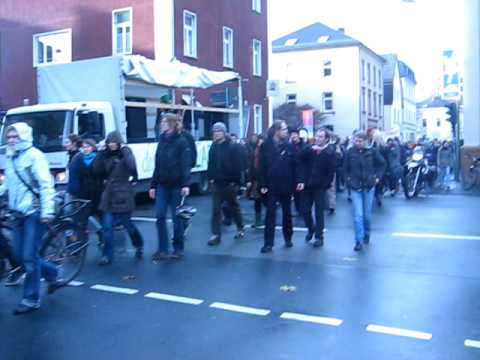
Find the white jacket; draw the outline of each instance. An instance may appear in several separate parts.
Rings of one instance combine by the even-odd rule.
[[[19,142],[14,149],[7,146],[7,159],[5,173],[5,182],[0,187],[0,196],[8,190],[8,196],[9,208],[20,212],[26,215],[29,215],[39,210],[42,218],[54,216],[54,198],[55,194],[53,178],[49,170],[49,165],[44,154],[32,145],[32,128],[25,123],[17,123],[10,126],[17,131],[19,138]],[[14,169],[14,165],[20,175],[31,187],[36,192],[40,195],[39,200],[19,178]]]

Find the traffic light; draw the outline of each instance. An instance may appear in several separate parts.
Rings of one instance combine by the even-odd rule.
[[[457,104],[455,103],[449,103],[445,106],[447,106],[447,111],[446,115],[448,116],[447,121],[449,121],[454,129],[456,125],[458,120]]]

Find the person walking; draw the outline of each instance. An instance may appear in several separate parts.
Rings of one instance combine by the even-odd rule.
[[[335,214],[336,208],[336,201],[338,186],[338,182],[341,181],[341,177],[339,175],[340,171],[338,171],[338,164],[342,163],[343,155],[341,148],[337,140],[335,135],[330,135],[330,143],[329,147],[330,147],[335,156],[335,162],[336,166],[334,174],[331,185],[329,187],[326,191],[325,195],[326,201],[326,205],[328,209],[329,214],[331,215]]]
[[[396,144],[394,140],[390,138],[387,141],[387,146],[385,152],[385,159],[387,163],[387,180],[389,189],[392,197],[398,192],[399,186],[399,182],[402,177],[403,171],[401,160],[401,154],[400,147]]]
[[[211,229],[212,235],[208,242],[208,246],[215,246],[221,243],[222,203],[226,202],[232,215],[232,217],[237,227],[237,232],[234,239],[241,239],[245,235],[243,218],[237,196],[240,187],[242,183],[245,159],[242,152],[238,145],[231,142],[230,138],[226,134],[227,130],[225,124],[221,122],[217,122],[212,126],[213,136],[213,143],[209,151],[209,156],[207,172],[208,179],[212,185],[212,206]]]
[[[320,247],[324,245],[324,219],[325,199],[326,191],[331,188],[335,173],[336,165],[336,155],[335,150],[330,144],[330,135],[327,129],[318,129],[315,135],[315,144],[304,150],[301,155],[300,188],[304,188],[302,192],[303,212],[304,220],[308,230],[305,241],[309,243],[315,235],[314,247]],[[315,207],[315,222],[313,221],[312,210],[313,204]]]
[[[107,135],[106,142],[106,148],[98,153],[98,157],[93,166],[93,172],[104,181],[104,189],[102,193],[99,207],[103,214],[103,236],[104,244],[102,256],[98,262],[98,265],[103,266],[111,264],[114,259],[114,228],[116,224],[122,224],[128,232],[135,250],[135,258],[140,259],[143,257],[143,240],[141,234],[138,229],[131,221],[131,214],[135,207],[135,193],[130,179],[137,180],[137,174],[135,158],[130,148],[124,144],[123,138],[119,131],[113,131]]]
[[[366,133],[362,132],[355,133],[354,146],[347,151],[345,158],[344,171],[349,188],[350,186],[353,205],[353,215],[355,234],[355,245],[354,250],[359,252],[362,248],[362,244],[369,244],[370,240],[373,199],[374,197],[375,185],[379,182],[385,171],[386,165],[385,161],[376,148],[372,147],[366,148],[367,137]]]
[[[67,188],[67,195],[66,202],[78,199],[90,200],[88,211],[78,220],[85,223],[89,220],[96,231],[100,244],[103,244],[103,236],[101,226],[97,218],[100,219],[99,204],[103,186],[101,178],[94,173],[93,166],[97,156],[97,145],[94,139],[86,139],[82,141],[81,152],[77,153],[70,162],[68,166],[69,174]]]
[[[189,195],[189,190],[188,183],[190,175],[190,171],[193,163],[189,148],[189,144],[182,134],[182,130],[179,125],[178,116],[174,114],[165,114],[160,124],[161,129],[161,133],[155,156],[155,166],[149,193],[150,199],[155,199],[155,203],[157,222],[158,249],[153,255],[152,260],[156,262],[169,258],[178,259],[184,256],[184,230],[185,223],[178,218],[175,213],[177,207],[181,204],[182,198]],[[169,238],[166,220],[167,213],[169,206],[173,222],[173,252],[169,256]]]
[[[82,140],[78,135],[74,134],[70,134],[67,138],[64,144],[65,149],[67,150],[69,160],[68,163],[72,162],[73,157],[79,153],[82,146]]]
[[[14,316],[29,313],[40,308],[40,281],[42,277],[48,282],[48,294],[59,288],[59,268],[54,264],[41,259],[39,253],[42,237],[45,231],[45,227],[54,217],[54,182],[49,170],[49,164],[44,154],[33,146],[32,128],[25,123],[17,123],[8,127],[6,131],[7,149],[7,159],[5,171],[6,180],[0,187],[0,196],[8,190],[8,198],[9,208],[14,211],[16,215],[13,230],[15,242],[15,259],[24,267],[26,275],[21,303],[13,311]]]
[[[438,174],[438,181],[439,185],[442,190],[450,190],[448,183],[448,179],[450,170],[453,166],[454,160],[454,156],[452,148],[448,142],[449,141],[443,141],[441,145],[438,150],[437,160]]]
[[[259,228],[264,225],[262,218],[263,196],[261,195],[258,181],[259,177],[260,165],[260,149],[262,144],[264,140],[262,135],[254,135],[250,141],[249,146],[248,166],[247,181],[247,194],[248,198],[254,201],[254,205],[255,219],[253,226],[255,228]]]
[[[293,231],[291,208],[291,199],[297,183],[296,175],[296,167],[294,150],[291,143],[288,140],[288,127],[284,120],[275,120],[273,124],[268,131],[268,138],[261,147],[260,152],[260,163],[259,182],[261,194],[266,195],[266,220],[264,234],[264,245],[261,249],[261,253],[269,253],[273,251],[276,221],[276,213],[277,203],[280,203],[282,210],[282,229],[286,248],[290,248],[294,245],[292,241]],[[303,190],[299,184],[297,190]]]
[[[307,145],[299,135],[299,131],[296,129],[292,129],[290,132],[290,142],[293,148],[295,158],[295,162],[298,163],[300,155]],[[298,216],[303,216],[302,204],[301,199],[301,192],[294,191],[293,195],[294,203],[295,210]]]

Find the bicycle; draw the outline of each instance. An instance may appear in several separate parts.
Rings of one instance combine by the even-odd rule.
[[[480,188],[480,157],[476,157],[470,156],[471,163],[469,167],[462,175],[462,184],[464,190],[471,190],[475,187]]]

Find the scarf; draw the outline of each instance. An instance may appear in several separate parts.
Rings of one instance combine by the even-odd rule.
[[[83,156],[83,161],[86,166],[89,167],[96,157],[96,152],[93,152],[87,155],[88,154],[85,154]]]

